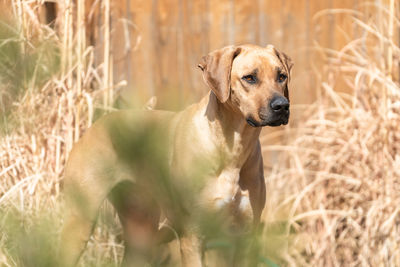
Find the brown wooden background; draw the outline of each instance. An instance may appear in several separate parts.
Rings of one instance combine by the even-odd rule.
[[[326,48],[339,49],[351,40],[358,37],[363,33],[357,30],[347,13],[357,11],[367,17],[378,9],[373,5],[388,8],[389,0],[246,0],[111,0],[111,52],[114,63],[114,83],[126,79],[127,85],[123,92],[128,101],[132,92],[143,101],[154,95],[158,98],[158,108],[173,108],[198,100],[207,90],[202,80],[200,72],[196,67],[198,60],[210,51],[231,44],[253,43],[263,46],[271,43],[291,56],[295,63],[291,85],[291,102],[295,104],[306,104],[315,100],[318,84],[315,70],[321,68],[325,56],[315,49],[316,43]],[[85,0],[85,19],[88,44],[93,45],[97,51],[96,58],[98,63],[102,63],[104,35],[104,0]],[[45,17],[48,22],[57,16],[59,2],[45,2]],[[326,9],[343,10],[334,14],[321,14]],[[170,96],[174,96],[179,101],[172,103]]]
[[[327,15],[313,18],[320,11],[326,9],[353,9],[365,12],[373,12],[373,8],[367,8],[364,4],[368,1],[356,0],[251,0],[247,1],[229,0],[112,0],[112,52],[115,62],[114,77],[117,81],[123,79],[128,82],[128,91],[140,92],[144,99],[157,94],[160,107],[169,107],[168,96],[177,93],[180,104],[195,101],[207,90],[196,66],[199,59],[210,51],[231,44],[255,43],[264,46],[271,43],[291,56],[295,63],[291,89],[292,103],[311,103],[315,98],[315,78],[311,69],[319,64],[323,60],[318,53],[313,52],[312,48],[317,42],[324,47],[339,49],[346,43],[357,34],[354,30],[350,19],[345,14]],[[101,1],[87,1],[87,18],[94,28],[101,25],[101,12],[96,14],[91,11],[100,9]],[[101,33],[94,38],[94,44],[98,45],[102,38]],[[94,33],[93,29],[87,32]]]

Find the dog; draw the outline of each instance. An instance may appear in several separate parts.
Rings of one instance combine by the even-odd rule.
[[[110,192],[126,181],[130,181],[131,186],[124,186],[111,199],[118,213],[124,230],[125,242],[124,264],[130,265],[128,258],[134,258],[132,265],[140,266],[139,258],[150,253],[158,237],[158,227],[163,205],[144,196],[144,190],[135,189],[135,183],[139,183],[128,164],[122,162],[118,146],[118,139],[110,129],[115,130],[123,135],[125,131],[131,131],[127,139],[134,137],[136,132],[132,129],[141,125],[157,126],[165,138],[167,149],[164,154],[172,179],[179,176],[183,183],[189,183],[194,174],[193,164],[201,160],[205,170],[202,174],[203,182],[195,193],[196,204],[191,209],[198,207],[218,212],[222,211],[233,216],[232,224],[237,217],[240,225],[258,227],[266,199],[266,191],[263,170],[263,161],[259,138],[261,127],[287,125],[289,118],[289,94],[288,85],[293,64],[289,57],[272,46],[242,45],[238,46],[228,46],[212,52],[202,58],[199,65],[206,83],[211,90],[202,100],[177,113],[153,110],[143,111],[120,111],[109,114],[95,122],[74,146],[71,152],[65,169],[64,186],[66,198],[66,216],[61,239],[62,260],[68,267],[76,264],[91,234],[101,203],[110,196]],[[201,238],[184,223],[178,227],[183,229],[180,234],[180,246],[182,266],[203,266]],[[143,156],[147,158],[139,163],[145,165],[152,164],[151,155],[158,146],[148,146]],[[173,228],[175,220],[165,213]],[[140,252],[130,256],[129,247]],[[147,187],[146,195],[151,195],[152,185]],[[118,125],[125,125],[120,130]]]

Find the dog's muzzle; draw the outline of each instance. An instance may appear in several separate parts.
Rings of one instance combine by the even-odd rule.
[[[246,118],[247,123],[254,127],[271,126],[275,126],[286,125],[288,122],[290,113],[289,106],[290,108],[289,102],[286,97],[280,96],[275,96],[270,102],[268,107],[262,108],[259,112],[259,116],[262,122],[257,122],[254,118],[250,116]]]
[[[289,109],[289,102],[287,98],[282,96],[278,96],[274,98],[273,98],[270,103],[270,107],[272,111],[272,121],[270,121],[268,125],[273,126],[286,125],[288,122],[290,112]]]

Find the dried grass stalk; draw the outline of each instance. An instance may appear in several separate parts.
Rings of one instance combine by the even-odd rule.
[[[13,130],[0,138],[0,229],[6,227],[4,218],[16,210],[24,216],[24,224],[31,225],[42,214],[48,214],[56,223],[55,228],[60,229],[62,222],[61,210],[63,204],[61,190],[63,166],[74,143],[85,129],[91,125],[96,103],[101,102],[98,93],[103,85],[98,77],[103,77],[93,62],[93,49],[86,46],[84,8],[84,0],[72,1],[60,1],[58,7],[60,11],[56,20],[56,31],[46,25],[40,24],[38,10],[43,1],[12,0],[12,7],[15,11],[14,16],[18,22],[22,55],[26,46],[34,51],[36,45],[31,42],[32,38],[56,44],[60,54],[60,70],[44,84],[36,83],[34,74],[20,99],[14,102],[15,107],[10,116],[10,121],[16,121]],[[94,265],[107,257],[121,259],[122,247],[117,238],[119,232],[110,232],[100,224],[100,228],[96,230],[95,242],[91,242],[82,265]],[[108,95],[113,90],[112,79],[109,75],[113,62],[109,57],[102,67],[107,71],[106,86]],[[13,266],[18,265],[5,249],[0,249],[0,265]],[[0,238],[0,248],[4,248],[8,238],[6,234]],[[106,105],[112,105],[110,97]],[[108,55],[109,45],[104,53]],[[110,12],[109,8],[104,12]],[[113,228],[118,231],[118,227]]]
[[[383,28],[373,24],[374,20],[360,14],[349,15],[362,33],[360,39],[353,40],[340,51],[317,48],[327,56],[327,65],[323,68],[329,79],[322,83],[322,97],[305,111],[302,119],[303,123],[297,131],[290,133],[291,139],[281,156],[280,163],[273,169],[268,186],[270,191],[265,219],[271,223],[281,216],[284,221],[288,215],[286,231],[287,247],[282,253],[289,265],[320,266],[397,266],[400,262],[400,135],[399,131],[400,119],[400,89],[398,77],[392,75],[394,68],[398,69],[400,54],[398,40],[394,40],[393,32],[400,30],[399,15],[395,9],[395,1],[390,1],[389,16],[381,16]],[[338,94],[336,86],[343,85],[354,91],[352,95]]]

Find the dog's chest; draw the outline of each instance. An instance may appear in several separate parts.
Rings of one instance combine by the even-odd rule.
[[[247,139],[243,138],[242,134],[236,131],[230,131],[224,128],[217,122],[210,122],[199,118],[195,118],[195,129],[190,135],[194,143],[193,147],[197,155],[200,155],[205,158],[211,159],[219,165],[218,169],[233,168],[241,168],[248,156],[249,152],[248,148],[250,145]]]
[[[241,132],[223,128],[219,122],[206,120],[202,114],[191,118],[190,123],[180,125],[174,139],[174,147],[172,164],[171,169],[175,176],[186,186],[192,186],[196,192],[200,193],[198,200],[200,204],[213,209],[223,210],[227,209],[239,214],[249,214],[244,217],[252,218],[249,196],[245,192],[241,190],[239,183],[241,170],[248,157],[252,150],[252,144],[257,138],[245,133],[244,136]]]

